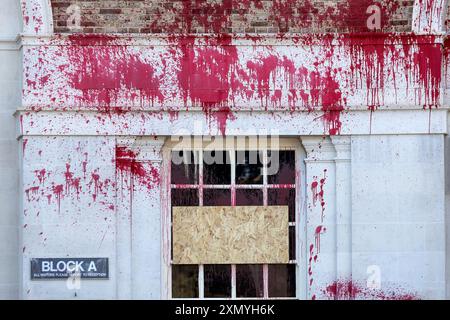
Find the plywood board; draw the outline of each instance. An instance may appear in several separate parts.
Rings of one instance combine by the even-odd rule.
[[[274,263],[287,263],[289,259],[289,243],[288,206],[270,206],[266,207],[256,206],[246,206],[242,207],[173,207],[173,264],[251,264]]]

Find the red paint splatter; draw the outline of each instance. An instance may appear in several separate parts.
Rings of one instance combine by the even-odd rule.
[[[60,185],[54,185],[52,188],[53,193],[55,196],[58,206],[58,213],[60,213],[61,201],[62,196],[63,198],[64,187],[62,184]],[[49,200],[50,202],[50,197]]]
[[[415,294],[405,292],[405,290],[401,288],[381,289],[370,288],[354,281],[348,280],[338,280],[329,285],[322,291],[326,298],[336,300],[351,300],[355,299],[372,300],[419,300],[419,297]]]
[[[100,179],[100,175],[98,173],[94,172],[91,175],[91,185],[93,182],[94,186],[94,190],[92,194],[93,200],[95,202],[100,191],[101,187]]]
[[[313,206],[316,206],[316,203],[319,202],[321,206],[321,220],[323,223],[324,217],[325,206],[324,195],[324,187],[326,180],[326,174],[327,170],[325,169],[323,174],[323,178],[321,178],[318,183],[318,181],[313,181],[311,185],[312,198],[313,202]],[[313,178],[317,179],[317,176]]]
[[[184,102],[186,108],[189,101],[194,106],[200,106],[209,119],[214,119],[217,123],[221,134],[224,136],[226,128],[226,121],[233,118],[229,104],[230,94],[235,91],[239,83],[235,77],[236,66],[238,62],[237,50],[236,46],[231,45],[231,36],[222,35],[218,37],[208,39],[208,46],[195,46],[195,37],[189,37],[179,38],[175,40],[180,47],[182,52],[182,57],[180,60],[180,68],[177,76],[180,88],[182,92]]]
[[[72,189],[74,189],[77,195],[77,199],[78,198],[81,191],[80,178],[74,178],[74,174],[70,170],[70,164],[66,163],[66,172],[64,173],[65,179],[65,192],[67,195],[70,194]]]
[[[315,239],[315,245],[317,253],[318,255],[320,252],[320,238],[321,234],[326,232],[326,228],[322,226],[317,226],[319,227],[316,227],[314,235]]]
[[[84,153],[85,160],[83,161],[82,162],[82,167],[83,177],[85,180],[86,176],[87,167],[88,159],[88,154],[86,153]]]
[[[35,186],[25,190],[26,196],[27,196],[27,200],[30,201],[30,194],[35,195],[37,195],[39,191],[39,186]]]
[[[44,184],[46,177],[46,169],[43,169],[39,170],[35,170],[35,174],[38,180],[40,185]]]
[[[120,99],[136,99],[139,95],[141,106],[148,102],[153,104],[155,100],[162,102],[164,98],[160,91],[160,82],[152,66],[144,61],[139,56],[128,51],[126,46],[112,45],[116,39],[112,36],[102,35],[77,35],[69,36],[70,45],[69,50],[69,58],[75,70],[69,76],[73,88],[80,90],[83,94],[78,98],[80,104],[87,106],[96,106],[100,111],[111,112],[121,112],[125,111]],[[121,96],[122,92],[126,92],[126,96]]]
[[[26,144],[27,146],[28,140],[29,139],[23,139],[22,147],[22,151],[23,155],[25,154]]]
[[[116,154],[116,171],[121,174],[122,178],[127,177],[134,181],[137,179],[141,184],[146,185],[150,190],[160,183],[160,177],[159,170],[149,163],[146,166],[146,163],[138,160],[138,154],[132,150],[122,146],[117,146],[115,156]]]

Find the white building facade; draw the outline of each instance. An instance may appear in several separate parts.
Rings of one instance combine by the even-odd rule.
[[[239,286],[244,267],[231,264],[220,280],[208,278],[211,266],[180,269],[171,262],[171,207],[178,206],[227,205],[292,205],[290,262],[278,269],[269,265],[254,267],[262,273],[252,294],[262,298],[281,297],[308,299],[450,299],[448,188],[448,116],[450,80],[449,42],[445,25],[448,2],[415,0],[411,33],[337,34],[232,35],[54,34],[51,4],[46,0],[3,0],[0,23],[0,69],[3,75],[0,88],[1,141],[0,172],[3,181],[0,186],[0,289],[1,299],[168,299],[178,297],[215,298],[213,286],[227,287],[216,296],[236,298],[248,296]],[[238,163],[231,159],[228,181],[208,182],[204,161],[193,169],[184,163],[185,172],[170,161],[178,149],[202,159],[208,150],[226,151],[233,160],[241,152],[261,151],[261,181],[242,188]],[[108,258],[108,278],[83,280],[74,284],[67,280],[32,279],[31,260],[36,259]],[[270,178],[265,160],[274,151],[284,152],[283,166],[294,168],[287,177]],[[281,203],[275,192],[289,189],[294,197]],[[225,193],[230,202],[217,201]],[[177,284],[183,276],[189,284]]]

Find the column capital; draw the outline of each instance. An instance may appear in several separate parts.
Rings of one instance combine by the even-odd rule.
[[[130,150],[137,155],[136,156],[135,160],[140,161],[162,162],[162,154],[161,150],[163,146],[165,141],[165,137],[154,137],[126,137],[117,139],[117,147],[124,147]]]
[[[336,156],[335,160],[350,160],[351,158],[351,137],[349,136],[332,136],[331,139],[332,144],[333,144],[336,151]]]
[[[306,157],[305,162],[326,162],[333,161],[336,153],[333,145],[329,137],[321,136],[304,136],[306,137],[301,137],[301,141],[304,148],[307,154],[307,159]]]

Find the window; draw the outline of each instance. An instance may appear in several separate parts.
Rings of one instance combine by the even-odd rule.
[[[296,296],[296,188],[295,151],[293,147],[276,150],[206,150],[172,151],[170,199],[172,208],[178,206],[265,206],[278,205],[289,206],[289,264],[285,264],[193,265],[171,265],[172,298],[287,298]]]

